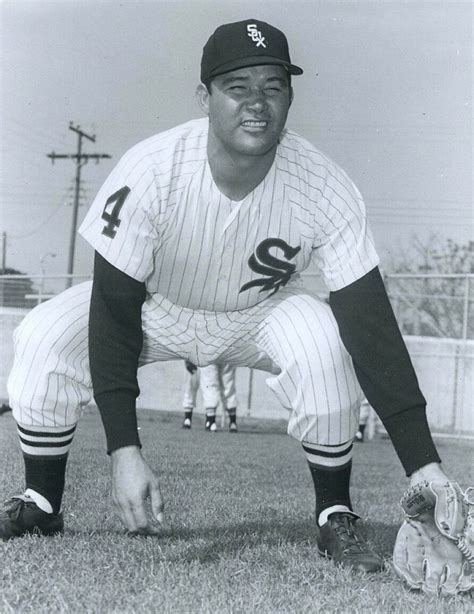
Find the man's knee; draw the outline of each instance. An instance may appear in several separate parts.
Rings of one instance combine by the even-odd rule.
[[[14,334],[14,360],[7,384],[10,401],[16,419],[21,423],[52,426],[72,424],[76,422],[82,408],[91,399],[88,354],[88,310],[90,294],[87,288],[79,287],[67,291],[32,310],[24,319]]]
[[[302,373],[307,375],[316,370],[329,369],[343,371],[349,361],[349,356],[341,340],[336,322],[328,306],[319,304],[313,298],[299,297],[298,303],[293,308],[279,320],[273,330],[276,340],[276,344],[283,349],[280,358],[286,364],[279,364],[282,368],[295,362],[300,368]]]

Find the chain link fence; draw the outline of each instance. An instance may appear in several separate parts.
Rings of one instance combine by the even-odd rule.
[[[409,335],[456,339],[474,339],[474,283],[472,274],[388,274],[385,278],[388,292],[401,329],[403,334]]]
[[[70,275],[34,275],[6,274],[0,276],[0,307],[30,309],[56,295],[74,284],[90,279],[90,276]]]
[[[474,274],[388,274],[385,278],[387,289],[397,318],[428,401],[428,409],[434,408],[431,422],[440,433],[474,436],[473,396],[474,354]]]

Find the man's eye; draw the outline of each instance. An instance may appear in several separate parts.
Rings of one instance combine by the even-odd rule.
[[[265,87],[265,92],[272,94],[277,94],[282,92],[282,89],[278,87],[267,87],[266,89]]]
[[[244,86],[240,85],[233,85],[235,86],[231,86],[230,89],[232,91],[244,91],[246,88]]]

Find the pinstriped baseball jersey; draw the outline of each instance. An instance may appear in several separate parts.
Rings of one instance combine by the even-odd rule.
[[[110,263],[133,278],[145,282],[149,293],[163,296],[174,304],[197,310],[220,311],[241,310],[256,304],[289,282],[296,281],[299,274],[314,260],[320,269],[329,289],[337,290],[360,278],[378,264],[378,259],[366,221],[364,204],[358,190],[343,171],[304,139],[291,131],[285,131],[279,143],[273,165],[264,180],[241,201],[233,201],[222,194],[214,182],[207,158],[208,118],[191,121],[141,142],[127,152],[102,186],[80,229],[82,236]]]

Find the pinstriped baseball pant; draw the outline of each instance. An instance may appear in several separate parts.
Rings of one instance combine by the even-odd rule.
[[[287,286],[255,306],[240,311],[224,312],[196,311],[175,305],[159,295],[149,296],[142,309],[144,340],[140,361],[141,365],[159,361],[187,359],[199,366],[220,362],[264,370],[270,374],[266,382],[289,413],[288,434],[305,444],[336,445],[351,440],[357,430],[358,416],[362,394],[356,379],[351,359],[341,341],[335,320],[328,305],[300,288]],[[26,316],[14,333],[15,360],[7,383],[13,415],[20,426],[31,433],[38,431],[53,438],[76,424],[83,408],[93,398],[88,356],[88,320],[92,282],[86,282],[73,287],[34,309]],[[39,454],[40,450],[31,449],[26,452]]]

